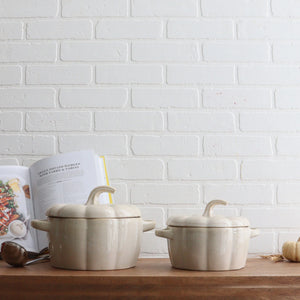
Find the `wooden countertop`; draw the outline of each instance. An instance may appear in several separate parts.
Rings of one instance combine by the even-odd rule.
[[[72,271],[52,268],[49,263],[42,263],[22,268],[12,268],[2,261],[0,263],[0,291],[1,299],[10,299],[14,297],[18,299],[98,299],[102,298],[109,299],[117,298],[128,299],[154,298],[169,299],[185,299],[189,297],[214,298],[218,296],[222,299],[265,299],[300,299],[300,263],[281,262],[275,263],[265,259],[257,258],[249,258],[245,269],[233,271],[213,272],[191,271],[181,270],[172,268],[168,259],[160,259],[151,258],[147,259],[140,259],[136,267],[131,269],[114,271]]]

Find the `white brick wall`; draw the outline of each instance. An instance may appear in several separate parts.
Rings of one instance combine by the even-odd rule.
[[[235,122],[233,113],[205,112],[196,112],[172,112],[168,113],[168,127],[170,131],[183,132],[230,132],[234,131],[235,127]]]
[[[20,22],[1,22],[0,25],[0,40],[12,40],[17,39],[15,40],[22,39],[23,31],[23,24]]]
[[[162,36],[163,28],[163,24],[161,21],[151,20],[133,20],[135,19],[130,20],[108,19],[99,21],[96,26],[96,38],[101,39],[153,39],[158,38]]]
[[[240,113],[240,129],[245,132],[249,131],[266,132],[296,132],[300,130],[300,112],[280,112],[276,111],[276,112]]]
[[[114,42],[93,42],[95,43],[87,42],[64,42],[61,46],[61,59],[64,61],[123,61],[127,61],[127,52],[128,52],[126,43]]]
[[[26,113],[26,130],[29,131],[89,131],[91,128],[91,113],[87,112],[67,112],[58,111],[54,112],[30,112]]]
[[[300,137],[288,136],[279,136],[277,140],[277,145],[276,143],[278,155],[295,156],[297,156],[299,152],[300,148]]]
[[[209,108],[231,108],[229,109],[237,108],[244,109],[250,108],[259,109],[268,108],[272,108],[272,91],[268,89],[238,88],[229,88],[225,89],[203,89],[203,106]]]
[[[238,32],[237,30],[238,38],[243,40],[247,39],[252,40],[262,39],[273,40],[297,40],[298,38],[300,27],[300,21],[292,21],[284,19],[283,20],[279,19],[273,19],[275,20],[270,19],[266,20],[245,20],[238,22],[237,26]]]
[[[236,179],[237,175],[237,165],[235,161],[231,160],[220,160],[204,159],[206,160],[198,159],[193,159],[189,160],[170,160],[168,163],[168,176],[170,180],[188,180],[192,181],[211,180],[232,180]]]
[[[282,204],[297,204],[298,200],[298,195],[300,191],[300,185],[296,183],[282,183],[278,185],[277,195],[278,197],[278,202]]]
[[[258,136],[219,136],[208,136],[204,137],[204,154],[208,156],[232,156],[236,157],[243,156],[268,156],[272,155],[272,145],[270,137]]]
[[[61,135],[59,138],[59,152],[70,152],[75,150],[90,149],[94,149],[97,153],[101,153],[103,155],[125,155],[128,153],[127,148],[128,148],[127,143],[127,139],[125,135],[111,136],[100,135],[92,134],[78,134],[74,135]]]
[[[273,0],[272,3],[272,11],[274,15],[274,16],[287,17],[299,17],[300,13],[300,3],[296,0]]]
[[[59,99],[60,105],[64,108],[118,108],[125,106],[128,98],[128,94],[126,88],[80,88],[82,89],[74,88],[66,88],[60,90]]]
[[[26,43],[13,42],[9,43],[4,43],[0,43],[0,62],[52,62],[56,61],[56,57],[57,47],[56,43],[36,43],[38,42],[30,43],[26,42]]]
[[[22,127],[22,114],[19,112],[1,112],[0,115],[0,127],[1,131],[21,131]]]
[[[158,62],[163,61],[172,62],[195,62],[201,60],[201,50],[198,43],[191,42],[187,43],[179,42],[143,42],[136,42],[132,44],[132,57],[133,61],[143,61]]]
[[[91,21],[85,20],[54,20],[46,21],[35,21],[27,23],[27,38],[31,40],[32,39],[39,39],[43,40],[48,39],[52,40],[59,39],[90,39],[92,36],[92,25]]]
[[[51,108],[55,107],[55,90],[51,88],[38,88],[34,89],[30,88],[20,88],[0,88],[0,107],[3,108]]]
[[[169,204],[199,204],[200,198],[199,187],[195,184],[180,184],[182,185],[163,184],[159,185],[155,184],[134,184],[131,189],[131,197],[132,203],[139,204],[158,204],[162,205]],[[169,201],[166,204],[166,199]]]
[[[167,83],[172,85],[173,84],[179,84],[186,85],[191,84],[212,85],[233,84],[235,80],[234,79],[234,70],[233,66],[227,66],[219,65],[221,66],[209,65],[211,66],[203,65],[198,66],[192,65],[185,66],[179,65],[173,65],[167,67]]]
[[[187,20],[182,20],[170,20],[167,25],[167,37],[173,39],[180,39],[178,38],[185,39],[232,39],[234,35],[234,23],[230,20],[209,20],[203,19],[199,20],[195,19]]]
[[[1,155],[21,155],[19,156],[28,155],[49,155],[54,154],[55,150],[55,140],[54,136],[48,135],[40,136],[42,135],[16,134],[11,134],[7,135],[1,134],[0,139],[1,139],[0,150]]]
[[[62,17],[88,17],[99,16],[97,17],[104,16],[102,17],[111,16],[126,16],[127,12],[127,0],[116,0],[112,1],[108,0],[87,0],[83,1],[79,0],[61,0],[62,4]]]
[[[163,83],[163,69],[161,65],[143,65],[139,64],[133,65],[109,65],[105,64],[96,67],[96,83],[103,84],[112,84],[110,83],[119,84],[158,84]]]
[[[269,160],[246,160],[242,163],[241,168],[241,178],[245,180],[264,180],[268,181],[273,180],[275,181],[280,180],[300,180],[300,159],[287,160],[279,159],[273,160]]]
[[[135,16],[151,17],[150,16],[172,17],[172,16],[176,17],[184,16],[189,17],[198,16],[198,0],[188,0],[184,1],[180,0],[133,0],[132,5],[132,15]]]
[[[18,85],[21,83],[22,77],[22,67],[18,65],[4,65],[4,64],[0,66],[0,85]]]
[[[102,131],[149,131],[163,131],[163,117],[162,113],[158,112],[134,112],[95,112],[95,130]]]
[[[227,0],[226,2],[221,0],[202,0],[201,5],[202,3],[202,9],[204,17],[205,16],[218,17],[263,17],[267,16],[269,12],[268,10],[269,4],[269,0]]]
[[[270,46],[266,43],[244,42],[231,42],[225,41],[227,42],[208,42],[203,44],[203,48],[204,58],[205,61],[216,62],[263,62],[270,61]]]
[[[46,17],[53,17],[57,15],[59,6],[59,0],[43,0],[43,5],[40,5],[39,0],[1,0],[0,3],[1,10],[0,11],[0,17],[7,18],[23,18]]]
[[[300,228],[299,217],[300,201],[300,2],[295,0],[44,0],[0,0],[0,164],[19,164],[28,165],[41,158],[61,152],[90,148],[107,157],[108,170],[112,183],[118,190],[114,199],[119,203],[133,203],[139,206],[144,217],[156,219],[158,227],[164,226],[168,215],[199,213],[208,201],[217,198],[228,200],[231,207],[216,209],[217,213],[247,216],[252,226],[262,229],[260,237],[251,240],[250,253],[263,253],[278,252],[286,239],[295,238]],[[167,254],[166,241],[149,232],[143,235],[142,255],[153,256]]]
[[[204,197],[205,203],[215,199],[221,199],[226,198],[230,203],[235,204],[247,205],[252,204],[259,204],[257,205],[269,204],[269,205],[273,203],[274,195],[274,187],[270,184],[239,184],[241,185],[233,184],[208,184],[204,186]]]
[[[199,151],[199,140],[197,136],[180,136],[133,136],[132,138],[131,147],[133,154],[138,155],[167,155],[184,156],[196,156]],[[173,146],[176,145],[176,147]]]
[[[300,100],[299,95],[300,89],[291,88],[287,89],[283,89],[276,90],[275,94],[276,106],[277,107],[279,108],[296,109],[300,108]]]
[[[58,66],[50,65],[37,66],[29,65],[26,70],[26,84],[43,85],[41,84],[49,85],[54,84],[52,85],[67,84],[86,84],[90,83],[92,76],[92,71],[91,66],[85,65],[56,65]]]
[[[125,180],[129,182],[132,180],[136,181],[137,180],[159,180],[163,179],[164,175],[164,165],[162,160],[156,159],[112,159],[108,161],[110,176],[112,180],[116,179],[120,179]]]
[[[133,88],[132,91],[132,103],[133,107],[148,108],[195,108],[198,106],[199,96],[198,90],[193,88],[189,89],[181,88]]]

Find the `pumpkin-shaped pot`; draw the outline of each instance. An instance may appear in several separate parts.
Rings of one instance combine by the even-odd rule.
[[[150,230],[155,227],[155,222],[151,221],[143,221],[139,210],[136,206],[130,205],[118,205],[100,204],[95,200],[101,193],[106,192],[113,193],[114,189],[107,186],[102,186],[94,189],[91,193],[85,205],[73,204],[57,204],[48,209],[46,213],[48,220],[32,220],[31,224],[34,228],[48,232],[49,241],[50,259],[52,266],[60,268],[83,270],[109,270],[135,267],[140,250],[141,236],[142,232]]]
[[[288,241],[283,244],[282,251],[282,255],[287,259],[291,261],[298,262],[300,262],[300,238],[298,238],[297,242]]]
[[[181,269],[214,271],[221,270],[232,270],[239,269],[244,267],[247,259],[249,238],[259,234],[258,230],[249,228],[249,223],[247,219],[240,217],[233,217],[229,218],[221,216],[212,216],[212,208],[218,204],[226,205],[227,202],[220,200],[214,200],[208,203],[203,215],[183,216],[178,216],[170,217],[167,222],[168,228],[161,230],[156,230],[154,234],[168,239],[168,247],[171,263],[173,267]]]

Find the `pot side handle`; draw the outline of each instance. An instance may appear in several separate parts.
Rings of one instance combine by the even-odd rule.
[[[252,238],[258,236],[260,234],[260,230],[255,228],[254,229],[250,229],[250,238]]]
[[[151,220],[143,220],[143,232],[145,232],[151,230],[155,228],[156,222]]]
[[[47,220],[32,220],[31,222],[31,226],[36,229],[49,232],[50,230],[50,222]]]
[[[169,239],[173,239],[173,233],[171,229],[165,228],[167,229],[157,230],[155,231],[155,235],[160,237]]]

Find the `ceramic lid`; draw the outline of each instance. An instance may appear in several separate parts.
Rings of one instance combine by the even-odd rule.
[[[168,218],[167,224],[168,226],[191,227],[214,227],[214,228],[218,227],[222,228],[231,227],[249,227],[249,223],[247,219],[242,217],[233,217],[217,216],[213,216],[212,210],[215,205],[227,205],[227,202],[222,200],[211,200],[207,205],[203,214],[204,215],[180,216],[175,216]]]
[[[87,201],[84,205],[78,204],[57,204],[53,206],[47,210],[46,215],[50,217],[73,218],[103,218],[107,219],[114,218],[125,218],[140,217],[141,215],[140,210],[136,206],[132,205],[119,205],[103,204],[99,204],[97,200],[98,196],[103,192],[114,193],[115,189],[111,187],[107,186],[100,186],[92,190]]]

